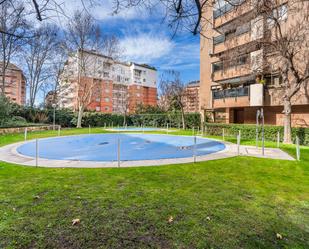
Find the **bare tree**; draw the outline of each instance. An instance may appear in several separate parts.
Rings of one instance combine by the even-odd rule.
[[[64,8],[63,10],[63,5],[64,1],[52,0],[0,0],[0,6],[8,4],[11,5],[17,5],[17,3],[21,4],[26,7],[27,11],[26,11],[28,15],[32,15],[34,14],[37,20],[41,22],[42,21],[50,18],[53,17],[61,15],[66,16]],[[4,29],[0,28],[0,33],[5,33],[12,36],[16,36],[17,35],[13,32],[8,32]],[[12,13],[12,18],[16,17],[17,12],[13,12],[15,13]],[[82,2],[85,0],[79,0]]]
[[[173,71],[169,71],[162,75],[160,84],[161,94],[162,97],[166,99],[170,108],[175,108],[179,110],[180,110],[181,114],[182,124],[183,130],[186,127],[185,120],[184,106],[185,107],[184,101],[184,97],[186,86],[180,79],[180,74],[177,72]]]
[[[300,91],[308,88],[309,68],[309,27],[308,23],[309,19],[309,2],[302,0],[291,0],[284,4],[279,0],[265,0],[261,1],[243,1],[251,11],[251,19],[246,22],[241,18],[235,19],[229,29],[235,28],[236,32],[223,31],[217,38],[230,39],[226,45],[227,50],[219,56],[220,62],[215,64],[220,70],[235,66],[241,67],[255,76],[257,83],[266,83],[266,77],[274,75],[278,75],[282,77],[282,84],[276,88],[278,102],[277,105],[283,105],[284,123],[284,143],[292,143],[291,132],[291,124],[292,104],[297,98],[306,95]],[[236,36],[238,31],[241,35],[244,31],[250,31],[252,41],[243,46],[238,46]],[[268,90],[266,85],[266,91]]]
[[[292,100],[298,95],[305,95],[299,91],[302,89],[308,90],[309,70],[309,27],[308,23],[309,19],[309,2],[301,0],[290,0],[287,5],[282,5],[280,0],[269,0],[260,2],[257,7],[257,14],[263,16],[266,21],[266,28],[264,32],[264,37],[260,41],[261,46],[268,52],[268,58],[265,58],[263,71],[266,72],[271,68],[271,70],[279,73],[282,77],[282,90],[279,91],[283,106],[284,122],[284,143],[292,143],[291,128]],[[290,22],[286,23],[288,14]]]
[[[119,84],[113,84],[113,112],[116,113],[123,115],[123,125],[124,127],[127,123],[127,117],[130,105],[129,93],[128,92],[128,87],[127,85]]]
[[[52,76],[51,74],[50,85],[51,89],[50,89],[53,93],[53,104],[57,105],[58,101],[58,96],[60,89],[61,77],[67,58],[67,53],[66,55],[67,50],[65,48],[65,44],[63,40],[59,40],[53,52],[53,55],[51,68]]]
[[[23,5],[18,2],[18,1],[14,3],[9,1],[4,1],[0,6],[0,30],[3,32],[0,32],[0,39],[1,73],[1,86],[0,88],[3,95],[5,91],[5,84],[6,72],[12,59],[15,57],[20,50],[21,46],[25,43],[24,34],[26,33],[27,27],[25,19],[25,9]]]
[[[47,80],[51,78],[52,74],[51,67],[52,69],[52,62],[54,49],[56,48],[58,41],[57,28],[53,26],[47,25],[34,30],[34,36],[36,36],[36,39],[31,39],[26,46],[23,51],[23,57],[25,61],[26,65],[26,69],[27,83],[29,90],[29,104],[31,107],[34,106],[37,95],[39,91]]]
[[[95,22],[91,15],[86,12],[76,11],[73,17],[68,24],[68,31],[66,35],[66,39],[68,44],[68,48],[71,58],[74,62],[77,75],[69,76],[70,80],[74,79],[78,93],[77,94],[77,104],[78,114],[77,127],[81,127],[81,124],[84,111],[91,102],[95,94],[95,90],[101,88],[95,87],[101,82],[97,81],[105,77],[104,73],[109,73],[107,72],[102,72],[101,68],[109,70],[113,62],[113,55],[116,55],[118,44],[118,40],[114,37],[103,35],[99,27]],[[109,56],[104,56],[101,54],[106,54]]]

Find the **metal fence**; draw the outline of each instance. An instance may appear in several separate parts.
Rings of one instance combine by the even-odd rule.
[[[246,87],[236,88],[221,90],[214,90],[213,93],[213,99],[234,98],[236,97],[249,96],[249,86],[244,86]]]

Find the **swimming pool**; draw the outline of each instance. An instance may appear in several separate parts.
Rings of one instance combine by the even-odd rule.
[[[197,137],[196,142],[196,146],[194,146],[194,137],[185,136],[146,134],[95,134],[39,139],[39,157],[44,159],[67,160],[90,161],[104,161],[109,162],[117,160],[118,150],[118,141],[120,141],[120,157],[121,161],[151,160],[177,158],[183,158],[192,157],[195,149],[195,156],[201,156],[217,152],[226,149],[223,143],[209,139]],[[36,148],[35,141],[29,141],[16,148],[17,152],[23,155],[31,157],[35,157],[36,153]]]

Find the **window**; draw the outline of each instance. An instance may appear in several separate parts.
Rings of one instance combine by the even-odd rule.
[[[109,93],[110,91],[107,87],[105,90],[105,93]]]
[[[232,0],[226,1],[218,0],[220,1],[216,1],[215,8],[217,9],[213,11],[213,18],[215,19],[234,9],[236,7],[240,5],[244,2],[246,1],[242,0]]]
[[[282,78],[278,75],[271,75],[267,77],[266,80],[266,81],[269,86],[280,87],[280,86],[282,83]]]
[[[281,5],[278,10],[278,19],[281,21],[283,21],[287,19],[288,15],[288,9],[287,4],[283,4],[285,5]],[[275,13],[274,15],[276,15]]]
[[[216,45],[224,42],[225,40],[225,35],[224,34],[214,37],[213,38],[213,44]]]
[[[109,102],[109,98],[107,96],[105,99],[105,102]]]
[[[109,73],[108,72],[104,72],[103,76],[105,77],[109,77]]]
[[[235,35],[238,36],[245,33],[249,32],[251,29],[251,23],[249,22],[247,23],[246,23],[242,25],[237,27],[236,30]]]
[[[107,62],[104,62],[103,65],[104,68],[108,68],[108,70],[111,66],[111,64]]]
[[[134,70],[134,76],[136,77],[140,77],[141,76],[141,72],[143,71],[135,69]]]
[[[287,4],[284,4],[279,7],[274,9],[271,15],[267,19],[267,24],[268,28],[272,28],[274,26],[275,22],[275,20],[282,21],[283,21],[287,20],[288,16],[288,9]]]
[[[248,55],[240,55],[236,60],[236,65],[242,65],[246,64],[248,59]]]
[[[109,107],[107,106],[105,107],[104,108],[105,111],[109,111]]]
[[[137,93],[136,96],[139,97],[140,97],[140,93]]]
[[[143,82],[146,82],[146,79],[143,79]]]
[[[120,82],[121,81],[121,77],[118,75],[117,76],[117,82]]]
[[[214,72],[218,71],[223,70],[223,62],[216,62],[212,64],[212,71]]]
[[[98,112],[102,109],[98,106],[96,108],[97,113]]]
[[[96,102],[100,102],[100,98],[96,98]]]

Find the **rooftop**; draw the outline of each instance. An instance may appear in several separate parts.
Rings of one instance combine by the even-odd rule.
[[[8,69],[18,71],[23,71],[21,69],[14,64],[13,63],[9,63],[8,67],[6,68]],[[0,62],[0,68],[2,68],[4,63],[2,62]]]

